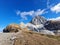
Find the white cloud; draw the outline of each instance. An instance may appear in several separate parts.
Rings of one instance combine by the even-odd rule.
[[[27,16],[26,18],[27,15],[32,16],[32,17],[37,15],[41,15],[45,13],[46,13],[44,8],[42,11],[41,9],[37,9],[36,11],[32,10],[32,11],[25,12],[27,11],[22,12],[18,10],[16,13],[16,14],[21,16],[23,20],[24,19],[27,20]]]
[[[37,15],[41,15],[49,12],[47,10],[51,8],[54,4],[50,5],[48,4],[50,4],[50,0],[47,0],[47,8],[43,9],[44,10],[38,9],[35,11],[36,10],[26,11],[21,12],[20,10],[16,11],[16,14],[21,16],[24,21],[24,19],[27,20],[27,17],[26,16],[28,15],[33,17]]]
[[[60,12],[60,3],[58,3],[58,4],[51,8],[51,11],[58,13]]]
[[[52,6],[56,3],[53,3],[51,4],[50,0],[47,0],[46,7],[47,7],[46,10],[51,9],[49,8],[54,7]]]
[[[47,20],[60,20],[60,17],[58,17],[49,19]]]

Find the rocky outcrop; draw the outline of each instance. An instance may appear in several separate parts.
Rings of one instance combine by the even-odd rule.
[[[3,32],[18,32],[20,30],[20,26],[16,24],[12,24],[8,25],[4,30],[3,28]]]
[[[15,32],[15,33],[20,31],[21,30],[25,30],[25,31],[29,29],[25,26],[25,24],[24,23],[20,23],[20,25],[16,24],[11,24],[9,25],[5,28],[3,30],[4,33],[11,33]]]

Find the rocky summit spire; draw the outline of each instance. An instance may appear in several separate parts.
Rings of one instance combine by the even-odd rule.
[[[43,16],[37,15],[39,16],[36,16],[32,19],[30,23],[35,24],[33,25],[38,25],[43,24],[47,21]]]

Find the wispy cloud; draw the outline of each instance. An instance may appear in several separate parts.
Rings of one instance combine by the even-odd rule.
[[[60,17],[58,17],[49,19],[47,20],[60,20]]]
[[[50,2],[50,1],[51,0],[47,0],[47,8],[51,7],[49,6]]]
[[[53,12],[59,13],[60,11],[60,3],[58,3],[58,4],[52,7],[51,10]]]
[[[18,10],[16,13],[16,14],[21,16],[23,20],[24,19],[27,20],[27,17],[25,16],[29,16],[28,15],[33,17],[34,16],[41,15],[45,13],[46,13],[44,8],[42,11],[41,9],[37,9],[36,11],[32,10],[27,12],[26,11],[22,12]]]

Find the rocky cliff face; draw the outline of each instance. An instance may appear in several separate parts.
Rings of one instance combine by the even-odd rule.
[[[43,17],[39,15],[37,16],[36,16],[32,19],[30,23],[35,24],[33,25],[37,25],[44,24],[47,20]]]
[[[44,28],[47,28],[49,30],[60,30],[60,21],[59,20],[55,21],[57,20],[49,20],[51,21],[47,21],[44,26],[46,27]]]

